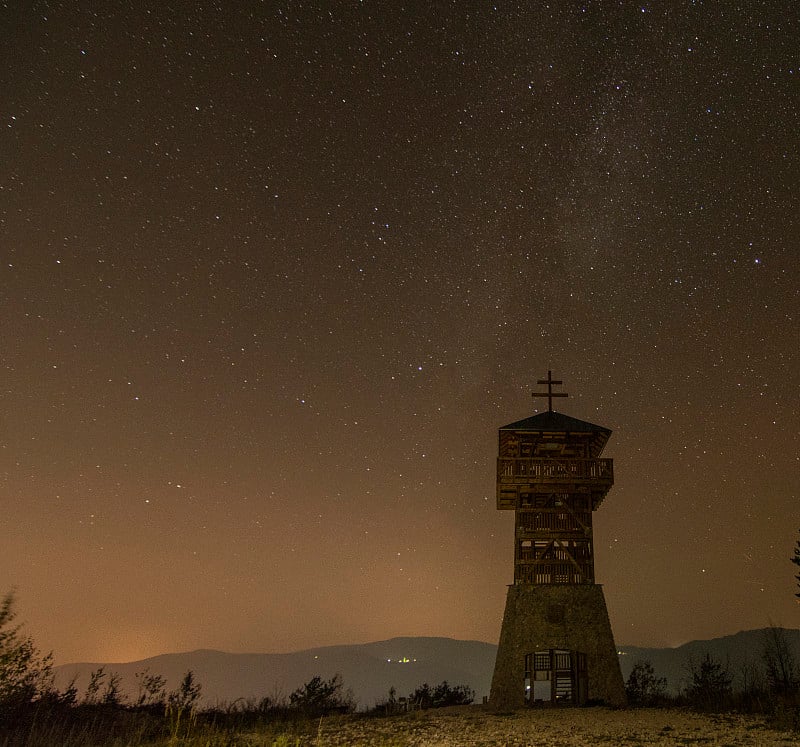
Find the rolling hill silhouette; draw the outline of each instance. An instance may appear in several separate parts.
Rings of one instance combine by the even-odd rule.
[[[338,673],[355,697],[360,709],[369,708],[387,697],[390,687],[394,687],[398,696],[407,695],[424,682],[434,685],[446,680],[452,685],[467,685],[475,690],[477,703],[489,693],[497,646],[485,642],[426,637],[401,637],[372,643],[324,647],[283,654],[238,654],[207,650],[162,655],[129,663],[76,663],[56,667],[56,684],[62,688],[74,678],[80,693],[85,689],[91,672],[101,666],[122,676],[122,691],[132,698],[136,696],[136,674],[145,671],[166,677],[168,689],[174,689],[187,670],[192,670],[202,686],[203,704],[210,705],[228,703],[241,699],[256,701],[265,696],[287,698],[292,691],[317,675],[328,678]],[[676,648],[619,647],[621,669],[625,679],[638,660],[650,660],[658,676],[666,677],[669,690],[674,693],[683,686],[692,663],[700,660],[707,653],[724,664],[735,679],[746,664],[761,663],[765,633],[765,629],[747,631],[715,639],[690,642]],[[800,662],[800,630],[786,629],[785,634],[797,661]]]

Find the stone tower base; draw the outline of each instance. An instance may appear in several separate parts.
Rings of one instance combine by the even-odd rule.
[[[581,700],[623,706],[626,700],[623,680],[601,585],[526,585],[509,586],[489,701],[492,708],[504,710],[525,707],[525,656],[538,651],[559,649],[584,653],[588,683]]]

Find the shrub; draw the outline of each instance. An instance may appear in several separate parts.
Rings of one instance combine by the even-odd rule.
[[[0,709],[7,712],[30,703],[53,690],[52,654],[42,656],[31,639],[21,633],[21,627],[12,625],[15,618],[13,593],[7,593],[0,605]]]
[[[474,691],[466,685],[451,686],[446,680],[432,688],[426,683],[418,687],[409,697],[409,701],[416,704],[423,708],[435,708],[456,705],[466,705],[472,703],[474,699]]]
[[[197,703],[200,697],[202,688],[201,684],[197,681],[193,672],[190,670],[186,672],[177,689],[171,692],[168,697],[168,703],[172,708],[177,710],[192,709]]]
[[[305,715],[312,716],[320,716],[335,712],[351,712],[355,706],[351,692],[343,692],[343,685],[340,674],[336,674],[328,680],[324,680],[320,677],[316,676],[295,691],[290,694],[290,706]]]
[[[634,665],[625,687],[629,704],[633,706],[653,706],[659,704],[663,704],[666,698],[666,678],[656,677],[652,664],[648,661],[638,661]]]
[[[763,659],[765,667],[768,686],[772,694],[784,697],[794,696],[800,688],[800,674],[792,647],[785,629],[772,625],[764,631],[763,646]]]
[[[164,706],[166,697],[165,692],[166,681],[164,677],[160,675],[151,674],[146,667],[144,670],[135,674],[138,686],[138,691],[135,703],[137,707],[143,707],[156,709]]]
[[[712,658],[709,653],[698,664],[694,664],[690,672],[690,683],[686,690],[686,695],[693,705],[702,710],[712,711],[722,709],[729,703],[732,690],[731,686],[732,678],[727,669],[719,662]]]

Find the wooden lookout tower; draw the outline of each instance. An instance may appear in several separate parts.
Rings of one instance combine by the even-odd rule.
[[[515,511],[514,556],[514,580],[508,591],[489,704],[500,709],[539,705],[583,704],[588,701],[619,705],[625,704],[624,684],[601,585],[595,584],[592,517],[613,484],[613,461],[599,456],[612,432],[608,429],[553,411],[551,399],[568,395],[553,392],[553,386],[562,384],[548,373],[546,393],[533,394],[548,397],[548,410],[499,429],[499,453],[497,465],[497,509]]]

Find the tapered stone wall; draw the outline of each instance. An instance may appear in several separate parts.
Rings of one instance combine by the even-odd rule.
[[[524,683],[526,654],[546,649],[563,649],[582,652],[587,656],[588,683],[587,700],[612,705],[624,705],[626,701],[622,675],[601,585],[538,585],[521,584],[509,586],[490,696],[490,706],[502,710],[519,708],[525,705]]]

